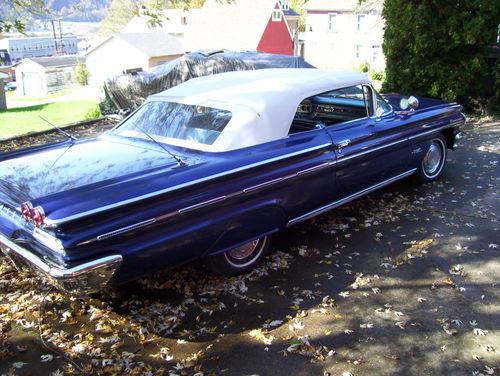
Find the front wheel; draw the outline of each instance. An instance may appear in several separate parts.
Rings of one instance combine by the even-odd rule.
[[[252,268],[266,256],[269,245],[270,239],[269,235],[264,237],[257,239],[219,254],[214,255],[207,258],[206,263],[209,268],[219,274],[231,276],[247,272],[251,270]]]
[[[423,183],[434,181],[440,177],[443,171],[446,160],[447,152],[446,143],[443,137],[439,136],[431,140],[429,147],[417,171],[416,176],[419,181]]]

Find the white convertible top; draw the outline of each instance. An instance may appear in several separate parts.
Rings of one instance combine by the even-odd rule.
[[[232,118],[217,139],[212,145],[205,145],[179,140],[179,145],[207,151],[223,151],[232,150],[276,140],[287,135],[298,106],[303,99],[332,90],[360,84],[368,84],[369,80],[366,75],[353,72],[340,72],[316,69],[291,69],[266,69],[251,71],[237,71],[195,78],[170,89],[149,97],[147,101],[164,101],[217,108],[232,112]]]

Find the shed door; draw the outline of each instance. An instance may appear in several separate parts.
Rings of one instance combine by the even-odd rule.
[[[42,80],[40,75],[36,73],[29,72],[25,72],[23,75],[23,92],[25,96],[44,96],[45,92],[43,89]]]

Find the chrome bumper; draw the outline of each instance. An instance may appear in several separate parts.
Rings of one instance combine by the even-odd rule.
[[[102,290],[114,274],[122,261],[122,256],[117,254],[104,257],[70,268],[66,268],[53,264],[42,259],[15,243],[4,235],[0,234],[0,247],[3,253],[12,260],[18,269],[23,269],[27,268],[40,275],[58,288],[71,293],[80,294],[85,294]]]
[[[455,136],[454,139],[453,149],[454,149],[459,146],[458,145],[457,142],[461,139],[463,138],[463,133],[461,131],[457,131],[454,136]]]

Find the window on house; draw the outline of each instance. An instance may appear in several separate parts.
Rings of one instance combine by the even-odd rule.
[[[286,11],[290,9],[288,0],[280,0],[279,2],[282,9]]]
[[[278,22],[282,20],[282,15],[280,10],[274,10],[272,14],[272,21]]]
[[[372,62],[374,65],[377,61],[379,57],[380,53],[380,46],[378,45],[373,45],[372,48]]]
[[[329,13],[328,16],[328,31],[331,32],[335,30],[336,26],[336,14],[334,13]]]
[[[357,44],[355,50],[355,56],[357,60],[361,59],[362,49],[362,45],[358,44]]]
[[[357,31],[362,31],[364,28],[364,26],[366,15],[362,14],[358,14],[357,17]]]

